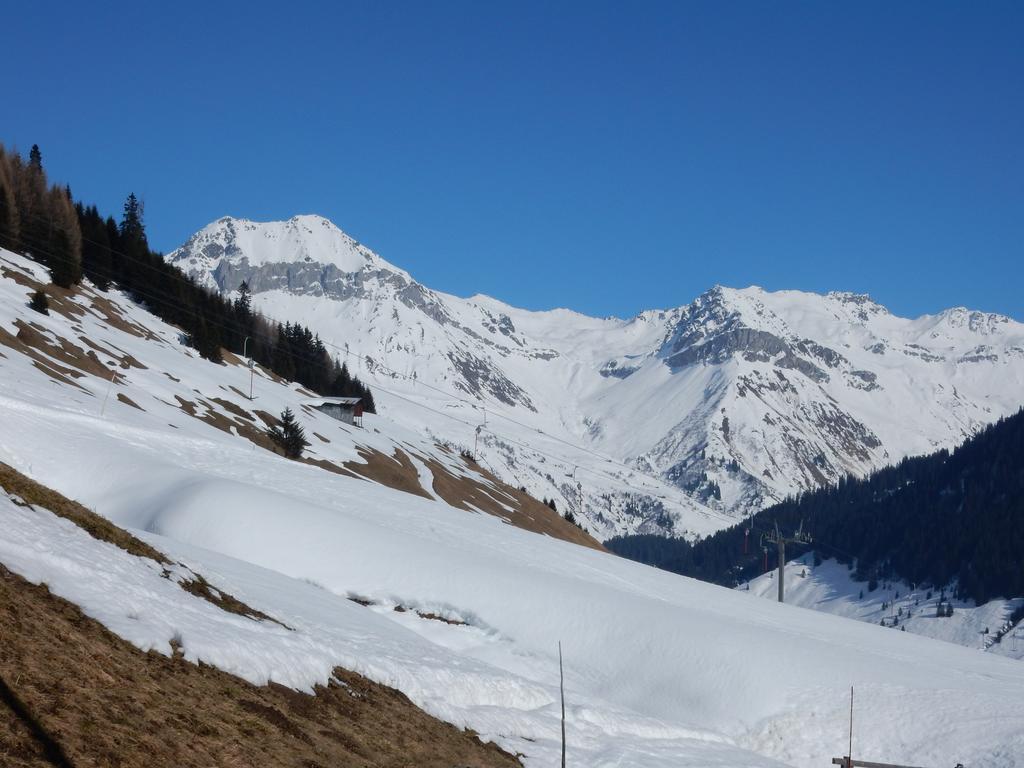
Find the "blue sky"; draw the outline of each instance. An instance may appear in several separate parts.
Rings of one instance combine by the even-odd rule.
[[[5,13],[5,82],[0,141],[23,150],[39,142],[49,174],[107,212],[116,212],[129,190],[145,198],[151,244],[166,252],[210,220],[226,214],[263,220],[318,212],[432,287],[462,295],[483,292],[529,309],[566,306],[592,314],[627,316],[645,308],[679,305],[715,284],[866,292],[901,314],[915,315],[959,304],[1024,317],[1024,2],[942,2],[348,3],[69,4],[23,3]]]

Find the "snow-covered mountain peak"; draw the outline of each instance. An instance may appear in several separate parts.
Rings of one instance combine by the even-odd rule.
[[[400,281],[412,280],[406,272],[390,264],[340,229],[328,219],[318,215],[297,215],[285,221],[259,222],[227,216],[210,223],[190,238],[185,244],[168,255],[168,260],[193,277],[218,290],[233,291],[245,279],[254,292],[279,288],[316,294],[329,293],[333,282],[351,282],[356,276],[368,273],[389,275]]]
[[[229,218],[208,225],[170,257],[198,280],[227,293],[247,279],[255,308],[273,319],[302,322],[348,357],[349,366],[369,381],[384,409],[403,409],[403,419],[455,444],[473,447],[494,474],[541,497],[556,498],[601,536],[637,531],[696,532],[695,515],[740,515],[790,494],[865,472],[902,457],[955,445],[980,427],[1021,406],[1024,383],[1024,326],[1007,318],[958,308],[912,320],[896,316],[866,294],[715,286],[683,306],[641,312],[631,319],[591,317],[566,309],[530,312],[485,295],[463,298],[427,288],[318,216],[264,224]],[[597,487],[593,478],[577,485],[587,465],[621,474],[622,485]],[[680,494],[663,492],[666,481]],[[489,431],[475,432],[485,420]]]
[[[979,336],[988,336],[1002,332],[1016,323],[1010,318],[999,314],[971,310],[963,306],[947,309],[935,315],[936,325],[942,324],[951,329],[960,329]]]

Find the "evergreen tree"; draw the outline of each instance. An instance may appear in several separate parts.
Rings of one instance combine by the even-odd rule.
[[[101,290],[106,290],[113,279],[113,262],[109,238],[108,226],[99,213],[95,206],[84,207],[80,202],[76,207],[82,238],[82,266],[84,274]]]
[[[239,297],[233,302],[197,284],[147,246],[142,202],[132,193],[126,199],[120,224],[111,217],[103,218],[95,206],[72,202],[69,185],[48,187],[38,147],[34,147],[28,161],[0,147],[0,246],[26,254],[49,267],[55,283],[69,288],[85,274],[101,290],[114,283],[163,320],[179,327],[204,358],[220,363],[222,347],[241,354],[248,338],[252,359],[282,377],[323,394],[361,397],[365,412],[376,412],[371,391],[331,356],[325,344],[309,328],[296,324],[274,325],[252,311],[250,286],[242,284]]]
[[[130,193],[124,204],[122,219],[118,227],[118,241],[120,250],[125,253],[124,266],[125,277],[132,277],[137,270],[144,269],[145,264],[151,257],[145,232],[143,203],[137,199],[134,193]]]
[[[42,159],[41,152],[37,144],[33,144],[30,150],[29,157],[29,167],[35,171],[42,173]]]
[[[34,256],[40,263],[49,264],[45,251],[49,237],[48,217],[45,204],[46,190],[46,181],[40,165],[31,163],[26,165],[16,153],[10,156],[10,168],[14,189],[15,205],[18,212],[19,224],[18,251]]]
[[[81,258],[81,235],[77,216],[72,203],[64,189],[54,186],[47,195],[47,207],[50,219],[46,252],[54,284],[67,288],[80,281],[82,275]]]
[[[243,280],[238,289],[239,295],[235,302],[235,309],[244,321],[251,317],[251,291],[247,281]]]
[[[5,201],[0,204],[0,229],[5,230],[4,244],[29,255],[50,268],[54,283],[68,288],[81,278],[81,243],[77,216],[64,188],[55,186],[48,189],[38,147],[34,146],[28,164],[24,164],[16,153],[5,158],[0,176],[5,177],[0,186],[13,186],[13,203],[17,224],[17,243],[11,242],[10,235],[14,222],[10,210],[10,193],[0,189],[0,197]]]
[[[363,390],[361,397],[363,406],[365,412],[376,414],[376,407],[372,392],[369,387],[361,385]]]
[[[2,146],[0,146],[0,247],[12,250],[19,250],[19,227],[18,212],[15,200],[14,184],[9,160]]]
[[[293,413],[289,407],[282,412],[280,419],[281,427],[274,426],[269,429],[268,433],[271,439],[282,451],[287,458],[296,459],[301,458],[304,448],[311,444],[305,439],[304,429],[298,424]]]
[[[35,291],[29,304],[30,308],[44,315],[48,315],[48,299],[45,293],[40,290]]]

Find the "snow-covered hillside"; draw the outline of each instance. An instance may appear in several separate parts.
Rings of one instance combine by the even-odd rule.
[[[318,216],[298,216],[286,222],[263,223],[227,218],[209,224],[168,258],[208,286],[230,293],[245,279],[254,292],[254,305],[269,317],[302,322],[315,330],[376,390],[382,410],[407,426],[473,444],[475,428],[483,424],[480,453],[487,466],[507,481],[576,511],[598,536],[655,531],[692,535],[722,526],[767,503],[851,473],[860,475],[899,458],[955,445],[982,426],[1019,408],[1024,399],[1024,325],[1000,316],[958,308],[913,320],[898,318],[864,295],[714,288],[687,305],[664,311],[648,311],[628,320],[591,318],[566,310],[530,313],[481,295],[465,299],[430,290]]]
[[[785,599],[788,604],[871,623],[1017,659],[1024,659],[1024,621],[1011,622],[1011,615],[1024,604],[1024,598],[995,599],[979,606],[932,588],[918,588],[902,582],[883,583],[872,592],[868,583],[854,580],[848,567],[830,558],[815,566],[813,555],[809,554],[787,563],[785,574]],[[776,570],[772,570],[740,586],[738,590],[751,596],[777,600]],[[939,609],[951,606],[951,616]]]
[[[275,413],[286,404],[299,411],[312,434],[318,465],[287,460],[259,446],[246,422],[255,417],[244,365],[207,363],[179,343],[176,331],[117,294],[51,292],[51,315],[34,315],[26,303],[43,270],[26,259],[0,252],[0,460],[127,527],[214,585],[281,623],[225,618],[160,578],[160,569],[95,539],[66,521],[0,493],[0,563],[31,580],[41,581],[134,644],[170,655],[173,641],[186,655],[258,682],[272,680],[307,691],[341,665],[399,689],[429,712],[522,754],[526,767],[557,764],[559,728],[557,646],[565,648],[568,749],[573,766],[821,766],[845,750],[849,685],[858,686],[857,757],[940,766],[960,761],[974,768],[1009,768],[1024,764],[1024,664],[868,624],[760,600],[509,525],[496,514],[476,514],[436,498],[430,477],[468,472],[429,440],[382,415],[358,435],[301,408],[305,393],[260,374],[258,409]],[[356,476],[359,465],[400,448],[412,464],[422,495]]]

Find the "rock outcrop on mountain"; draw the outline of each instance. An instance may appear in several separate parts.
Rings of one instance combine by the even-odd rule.
[[[1017,409],[1024,400],[1024,325],[1006,317],[958,308],[914,319],[899,318],[865,295],[715,287],[688,304],[627,319],[588,317],[565,309],[529,312],[484,296],[461,298],[431,290],[318,216],[298,216],[286,222],[258,223],[225,217],[205,227],[168,257],[184,271],[218,291],[232,293],[244,279],[253,291],[254,306],[268,316],[298,320],[312,328],[379,391],[378,403],[429,433],[475,450],[488,469],[537,496],[554,498],[600,536],[643,530],[685,535],[706,532],[786,496],[832,482],[846,474],[861,475],[900,458],[958,444],[982,426]]]

